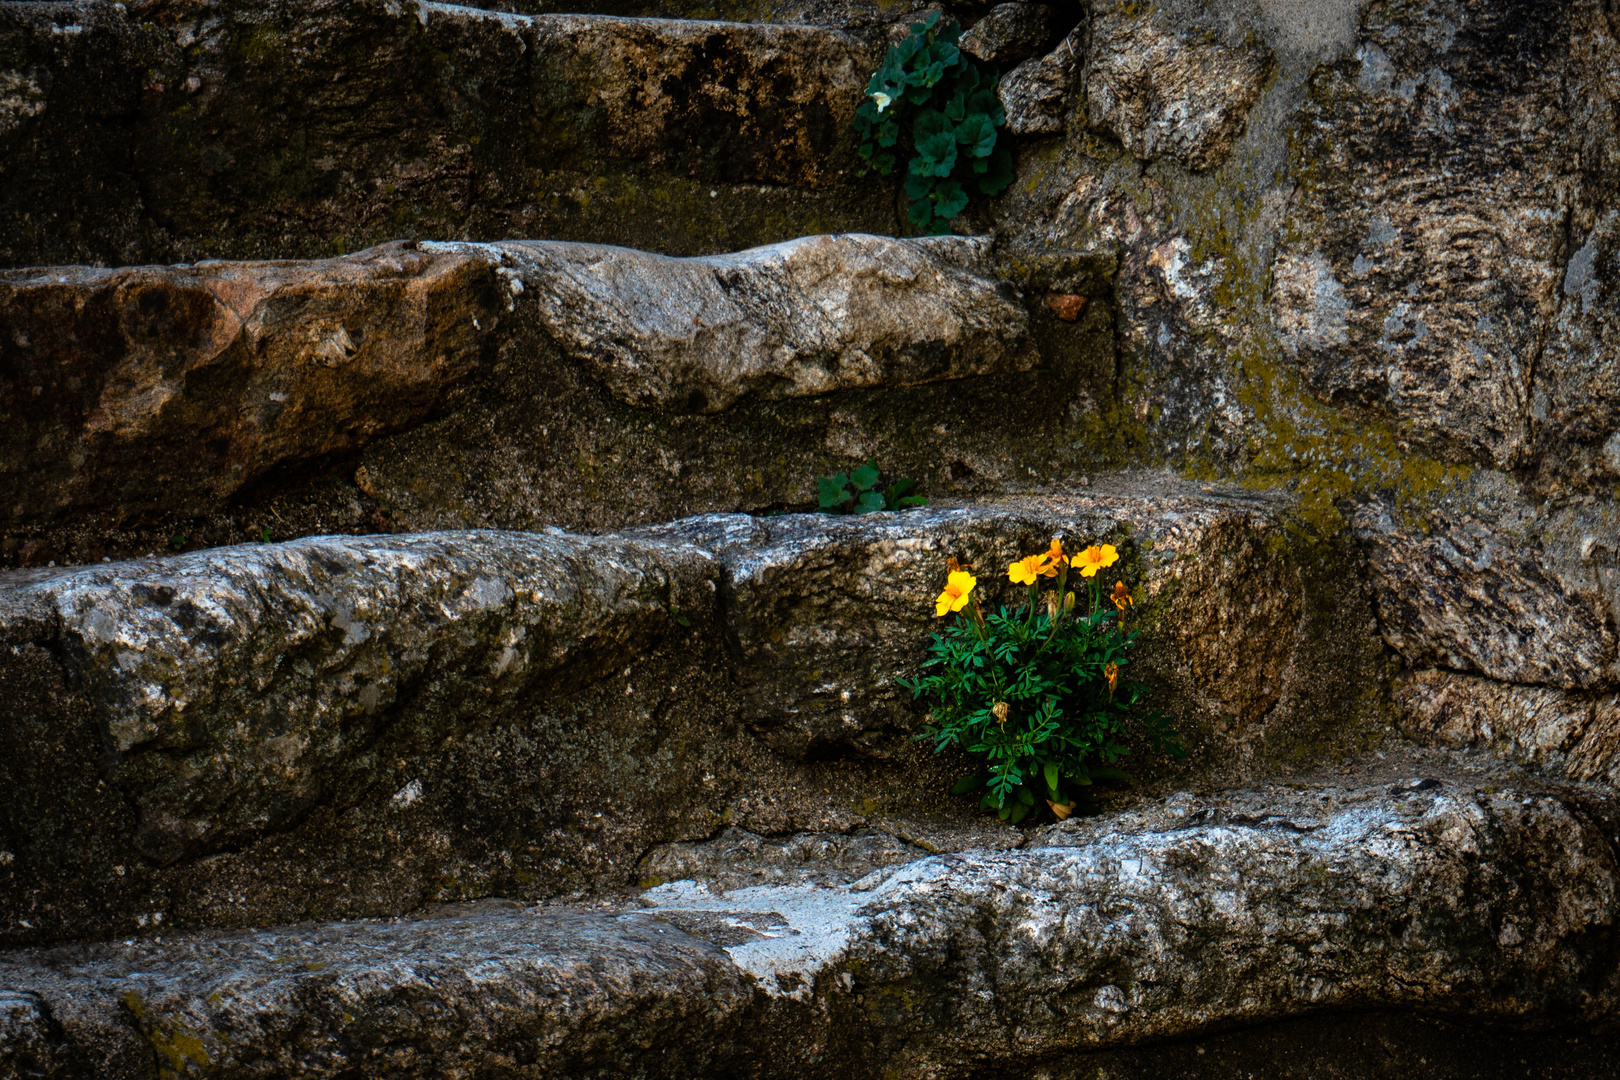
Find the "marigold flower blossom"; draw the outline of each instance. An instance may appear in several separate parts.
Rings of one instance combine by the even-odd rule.
[[[1009,579],[1017,584],[1034,584],[1039,576],[1046,573],[1046,566],[1041,556],[1027,556],[1010,564],[1008,570]]]
[[[1003,725],[1007,722],[1010,711],[1010,705],[1005,701],[999,701],[994,704],[991,710],[998,723]]]
[[[1067,564],[1069,560],[1065,556],[1062,548],[1060,539],[1054,538],[1051,542],[1050,548],[1044,558],[1047,565],[1041,572],[1044,576],[1053,577],[1057,576],[1060,568]]]
[[[1118,671],[1118,665],[1111,662],[1104,668],[1104,675],[1108,685],[1109,691],[1109,697],[1111,701],[1115,691],[1117,683]]]
[[[1093,577],[1099,570],[1110,566],[1118,560],[1118,553],[1113,545],[1104,544],[1099,546],[1095,545],[1086,548],[1071,560],[1071,565],[1079,567],[1082,577]]]
[[[938,597],[936,603],[936,617],[943,616],[951,612],[959,612],[968,604],[970,595],[976,584],[976,578],[967,572],[958,570],[950,573],[945,589]]]
[[[1111,600],[1122,615],[1133,603],[1133,599],[1121,580],[1117,582],[1110,595]]]

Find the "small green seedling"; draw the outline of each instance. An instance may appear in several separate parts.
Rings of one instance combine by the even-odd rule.
[[[848,472],[842,472],[817,478],[818,508],[820,512],[838,514],[859,514],[887,510],[901,510],[926,506],[926,497],[911,494],[917,483],[910,479],[897,479],[886,489],[878,488],[881,472],[874,459],[869,458],[866,463]]]

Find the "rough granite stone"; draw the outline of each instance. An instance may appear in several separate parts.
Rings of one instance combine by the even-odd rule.
[[[1057,536],[1119,544],[1146,641],[1139,671],[1180,725],[1192,753],[1182,765],[1144,755],[1131,766],[1149,784],[1307,767],[1376,739],[1384,724],[1373,681],[1381,653],[1365,597],[1319,546],[1288,539],[1282,507],[1262,498],[1142,490],[851,518],[711,516],[615,537],[479,532],[311,539],[211,550],[163,559],[0,574],[0,781],[13,796],[0,804],[0,935],[17,942],[410,911],[426,902],[500,895],[543,898],[622,888],[653,873],[636,865],[651,845],[707,838],[727,823],[761,833],[872,825],[940,848],[932,827],[976,819],[971,803],[946,794],[965,764],[910,740],[924,712],[894,680],[920,663],[947,553],[978,565],[987,602],[1014,600],[1003,566]]]
[[[1486,793],[1431,775],[1379,788],[1260,789],[1201,798],[1185,794],[1132,814],[1049,829],[1024,850],[935,856],[879,869],[848,885],[787,884],[718,889],[693,880],[650,888],[637,904],[592,909],[475,904],[420,920],[294,926],[271,931],[29,951],[0,956],[0,984],[9,988],[5,1044],[47,1046],[38,1075],[132,1077],[200,1069],[222,1077],[340,1077],[360,1069],[397,1076],[630,1074],[655,1077],[746,1071],[757,1077],[802,1076],[807,1068],[863,1078],[897,1074],[966,1077],[1042,1059],[1344,1009],[1419,1009],[1429,1014],[1570,1025],[1605,1017],[1620,986],[1610,937],[1617,911],[1615,855],[1603,804],[1585,805],[1531,788]]]
[[[1572,780],[1620,783],[1620,694],[1581,693],[1544,686],[1513,684],[1444,670],[1424,669],[1404,675],[1396,684],[1395,694],[1405,731],[1415,739],[1432,745],[1491,748],[1505,757]]]
[[[679,260],[620,248],[526,242],[481,249],[508,266],[507,274],[535,291],[539,320],[549,336],[630,404],[675,411],[720,412],[743,397],[788,398],[873,386],[900,386],[966,376],[1025,371],[1039,361],[1028,336],[1028,317],[1016,290],[996,279],[989,238],[941,237],[902,240],[876,236],[846,235],[809,237],[735,254]]]
[[[1079,33],[1072,33],[1049,54],[1024,61],[1005,75],[997,86],[997,95],[1007,115],[1007,130],[1015,135],[1044,135],[1064,132],[1074,108],[1073,100],[1078,62],[1075,40]]]
[[[1017,604],[1023,595],[1006,580],[1006,565],[1060,537],[1071,551],[1092,543],[1113,542],[1123,554],[1104,585],[1123,578],[1137,595],[1136,623],[1154,644],[1143,659],[1144,677],[1173,686],[1188,729],[1203,732],[1227,754],[1273,760],[1289,746],[1323,745],[1373,722],[1360,703],[1348,670],[1373,662],[1374,623],[1360,589],[1313,564],[1326,554],[1285,539],[1281,504],[1228,492],[1217,495],[1171,489],[1157,492],[1106,491],[1064,498],[995,500],[963,508],[835,518],[805,515],[775,518],[703,517],[640,530],[629,535],[686,542],[711,550],[722,565],[721,594],[744,714],[766,742],[787,753],[802,754],[835,745],[871,746],[916,729],[915,704],[897,681],[922,661],[947,555],[974,567],[985,605]]]
[[[1002,65],[1014,64],[1046,51],[1052,40],[1063,32],[1062,21],[1066,12],[1054,5],[1028,2],[1010,2],[996,5],[963,34],[960,43],[963,51],[984,62]]]
[[[116,518],[220,508],[245,488],[361,449],[376,438],[455,409],[473,377],[489,378],[495,365],[529,364],[541,375],[572,364],[633,406],[675,412],[721,412],[745,396],[772,399],[1025,371],[1038,361],[1018,291],[995,277],[988,240],[952,236],[906,240],[850,235],[810,237],[738,254],[682,260],[616,248],[562,243],[392,244],[343,259],[99,270],[80,267],[0,272],[0,517],[14,527],[99,511]],[[537,422],[563,422],[561,403]]]
[[[848,124],[874,60],[866,42],[832,28],[554,14],[514,15],[413,0],[142,0],[126,4],[74,1],[0,4],[0,81],[20,88],[0,130],[0,161],[29,163],[0,193],[0,266],[82,262],[117,265],[215,258],[317,257],[404,237],[494,240],[530,236],[625,243],[681,254],[707,253],[821,231],[894,231],[890,201],[845,179],[856,160]]]
[[[1209,27],[1176,27],[1154,8],[1120,4],[1099,6],[1089,23],[1083,80],[1088,124],[1094,130],[1110,134],[1138,159],[1147,161],[1166,156],[1190,170],[1207,170],[1222,164],[1264,87],[1272,66],[1269,49],[1252,32],[1238,43],[1228,43]]]
[[[100,270],[79,267],[0,272],[0,505],[10,526],[89,508],[119,507],[125,514],[219,503],[270,472],[357,450],[378,435],[410,427],[454,404],[465,381],[487,363],[490,338],[502,319],[500,283],[491,263],[408,244],[393,244],[344,259]]]
[[[1353,521],[1366,550],[1383,637],[1410,665],[1447,667],[1505,681],[1569,689],[1602,690],[1619,686],[1620,564],[1616,561],[1614,504],[1578,502],[1562,507],[1537,507],[1522,500],[1505,479],[1482,474],[1474,484],[1441,503],[1421,522],[1406,522],[1389,504],[1374,502],[1360,508]]]
[[[1620,421],[1604,379],[1602,332],[1587,312],[1608,272],[1597,254],[1609,248],[1603,223],[1614,210],[1612,98],[1620,57],[1599,5],[1439,4],[1373,10],[1353,56],[1313,74],[1292,157],[1298,178],[1273,271],[1272,308],[1282,339],[1314,393],[1358,417],[1391,423],[1403,440],[1449,459],[1559,472],[1601,469],[1600,448]],[[1569,443],[1585,445],[1572,462],[1559,463]]]

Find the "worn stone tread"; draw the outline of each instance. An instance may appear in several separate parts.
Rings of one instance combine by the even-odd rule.
[[[1572,1026],[1612,1017],[1620,984],[1612,935],[1617,909],[1613,823],[1599,808],[1533,788],[1483,789],[1444,773],[1369,787],[1266,787],[1201,796],[1184,793],[1126,814],[1038,829],[1021,851],[967,851],[890,865],[847,884],[792,883],[726,890],[689,880],[649,889],[634,903],[587,908],[485,903],[408,921],[309,924],[252,932],[36,950],[0,955],[0,1070],[39,1076],[143,1077],[204,1071],[217,1077],[462,1076],[796,1076],[808,1069],[862,1078],[898,1074],[959,1078],[1048,1058],[1216,1032],[1233,1026],[1373,1008]]]
[[[310,257],[406,236],[488,239],[542,235],[633,244],[692,254],[785,239],[822,220],[829,229],[892,231],[897,225],[889,199],[853,184],[854,144],[848,123],[874,62],[867,42],[831,27],[573,14],[523,15],[412,0],[133,0],[0,3],[0,84],[12,87],[0,129],[0,266],[82,261],[113,265],[214,258]]]
[[[1020,294],[997,277],[988,238],[806,237],[741,253],[682,259],[608,246],[539,241],[486,244],[395,243],[340,259],[109,269],[66,267],[0,271],[0,518],[14,528],[95,511],[119,516],[216,510],[250,485],[362,450],[376,439],[454,410],[474,384],[577,374],[598,381],[625,404],[663,414],[720,413],[744,398],[772,400],[1027,371],[1039,361]],[[532,420],[541,425],[566,423],[571,405],[565,396]]]
[[[1382,737],[1383,719],[1366,688],[1381,650],[1366,598],[1328,549],[1288,530],[1286,500],[1143,478],[1103,484],[1092,494],[846,517],[712,515],[607,537],[474,531],[367,537],[317,537],[128,562],[0,574],[0,778],[13,797],[0,804],[0,939],[18,943],[161,928],[267,924],[309,916],[400,914],[426,902],[502,894],[541,898],[623,887],[655,873],[637,867],[649,845],[708,837],[727,822],[759,832],[854,827],[883,814],[948,820],[973,817],[970,806],[943,794],[962,765],[913,742],[923,710],[897,682],[922,661],[947,556],[977,566],[986,604],[1017,601],[1004,566],[1061,535],[1070,546],[1110,541],[1124,556],[1113,572],[1138,594],[1132,624],[1148,632],[1140,669],[1192,748],[1186,774],[1256,775],[1269,768],[1299,768]],[[1146,780],[1165,766],[1144,756]]]

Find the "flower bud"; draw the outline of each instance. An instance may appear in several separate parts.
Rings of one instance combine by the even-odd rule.
[[[1063,612],[1066,614],[1072,612],[1075,605],[1075,592],[1069,591],[1065,596],[1063,602]]]

